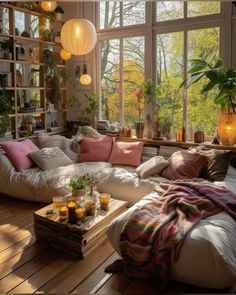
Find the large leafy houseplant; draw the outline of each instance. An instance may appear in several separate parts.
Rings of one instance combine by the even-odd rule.
[[[236,143],[236,69],[228,69],[224,68],[223,63],[221,59],[217,58],[213,55],[208,58],[206,54],[202,54],[199,58],[191,60],[191,64],[190,68],[188,72],[190,77],[190,81],[185,80],[181,85],[187,88],[196,83],[203,78],[207,78],[207,82],[201,89],[201,94],[207,93],[211,90],[216,88],[218,90],[214,96],[214,103],[221,107],[222,114],[219,118],[218,123],[218,132],[222,143],[227,144],[232,144]]]

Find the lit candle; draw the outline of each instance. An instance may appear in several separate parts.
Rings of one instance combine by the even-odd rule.
[[[76,207],[76,203],[71,201],[67,203],[68,211],[68,222],[71,223],[76,223],[77,220],[75,211]]]
[[[105,194],[100,194],[99,199],[100,204],[100,208],[106,211],[110,210],[109,209],[110,194],[109,194],[103,193]]]
[[[80,221],[84,220],[85,216],[85,209],[83,208],[79,208],[75,209],[75,210],[78,222],[79,221]]]
[[[64,206],[59,209],[59,213],[60,221],[64,221],[68,219],[68,208],[65,206]]]

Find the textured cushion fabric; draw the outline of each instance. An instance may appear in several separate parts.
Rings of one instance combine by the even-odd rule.
[[[99,192],[103,193],[110,193],[113,198],[121,200],[128,201],[128,205],[131,206],[134,204],[147,194],[151,192],[157,184],[147,179],[140,179],[136,173],[130,169],[126,169],[121,167],[112,167],[114,168],[109,168],[102,170],[99,174],[103,182],[97,187]]]
[[[169,159],[169,165],[162,171],[161,175],[166,178],[171,180],[182,179],[193,178],[197,178],[199,177],[202,170],[207,164],[208,162],[207,157],[196,152],[189,150],[190,151],[183,150],[182,150],[175,152]]]
[[[33,167],[33,163],[29,157],[28,156],[29,153],[39,150],[37,146],[33,144],[31,140],[28,139],[21,142],[14,142],[12,141],[0,143],[0,145],[6,153],[7,156],[18,171],[25,170],[30,168]]]
[[[103,137],[105,136],[101,134],[96,130],[90,126],[79,126],[78,129],[77,133],[73,140],[72,145],[72,150],[77,153],[81,152],[80,151],[80,142],[83,138],[87,137],[94,138],[98,138]]]
[[[140,164],[143,146],[143,143],[139,142],[114,142],[111,155],[109,162],[113,165],[117,164],[120,165],[128,165],[137,167]]]
[[[38,167],[42,170],[48,170],[67,165],[73,164],[73,162],[60,148],[56,147],[51,147],[53,148],[44,148],[32,153],[28,155]]]
[[[191,149],[192,150],[194,150],[199,153],[206,156],[208,159],[208,165],[202,170],[201,175],[202,177],[212,181],[223,181],[227,173],[231,160],[233,152],[229,150],[225,150],[209,149],[203,146],[199,146]]]
[[[109,136],[103,136],[105,137],[95,138],[85,138],[81,140],[81,144],[78,162],[95,162],[99,161],[108,162],[111,154],[112,146],[113,142],[113,138]]]
[[[69,139],[63,136],[59,135],[54,135],[50,136],[47,134],[43,132],[39,132],[38,135],[38,139],[40,147],[41,148],[56,147],[56,146],[60,148],[73,162],[76,162],[78,157],[78,154],[72,151],[72,143],[73,139]]]
[[[224,212],[218,214],[202,220],[187,234],[180,252],[180,255],[177,261],[173,260],[170,269],[172,279],[184,283],[191,284],[202,287],[216,288],[219,289],[231,287],[236,283],[236,255],[235,251],[236,235],[236,223],[229,215]],[[107,232],[108,237],[114,249],[120,254],[120,234],[131,214],[136,210],[151,202],[158,197],[157,193],[153,192],[143,198],[137,203],[115,219],[111,223],[108,227]]]
[[[137,167],[135,171],[143,179],[153,175],[161,173],[161,171],[169,165],[169,164],[168,160],[164,159],[164,157],[160,156],[156,156],[151,158]]]

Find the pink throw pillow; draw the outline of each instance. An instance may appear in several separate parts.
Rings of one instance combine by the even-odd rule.
[[[202,170],[207,164],[208,162],[207,157],[196,152],[193,152],[184,150],[180,150],[172,154],[172,155],[169,159],[169,165],[162,171],[161,175],[166,178],[172,180],[181,179],[198,178]]]
[[[78,162],[95,162],[99,161],[108,162],[110,157],[111,151],[112,150],[113,138],[109,136],[103,136],[105,137],[95,138],[85,138],[80,141],[80,152],[78,160]]]
[[[109,162],[112,164],[128,165],[136,167],[140,165],[141,158],[143,146],[143,143],[139,142],[114,142],[112,151],[111,156]]]
[[[33,162],[31,160],[27,155],[30,153],[38,150],[38,147],[30,140],[28,139],[21,142],[14,142],[12,141],[0,143],[0,145],[6,153],[7,156],[10,160],[16,169],[17,170],[19,171],[28,169],[34,166]]]

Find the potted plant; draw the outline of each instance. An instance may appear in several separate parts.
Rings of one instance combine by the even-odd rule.
[[[86,114],[89,115],[91,122],[92,127],[95,129],[96,129],[97,118],[98,106],[98,95],[95,93],[91,93],[93,94],[84,94],[84,95],[87,100],[87,107],[85,109]]]
[[[217,58],[214,56],[209,57],[204,53],[197,59],[191,60],[191,66],[188,72],[190,75],[190,81],[188,84],[186,79],[180,86],[181,88],[184,84],[186,88],[187,88],[196,83],[203,78],[207,78],[207,84],[203,86],[201,90],[201,94],[208,93],[212,88],[217,88],[217,93],[214,97],[214,103],[220,106],[221,110],[218,119],[218,133],[222,144],[229,144],[231,145],[236,143],[236,70],[232,69],[226,69],[224,68],[222,60]]]
[[[24,128],[25,129],[26,129],[28,134],[32,134],[33,132],[33,126],[35,122],[35,120],[33,116],[31,115],[25,115],[27,116],[23,116],[22,119],[22,124]]]
[[[12,113],[12,111],[14,103],[12,99],[12,97],[11,93],[4,88],[3,87],[0,91],[0,115],[5,113],[7,114]]]
[[[75,177],[71,179],[70,178],[69,187],[70,187],[72,191],[72,195],[75,197],[79,197],[85,195],[86,191],[86,188],[89,184],[93,177],[92,174],[87,173],[81,176]]]
[[[3,56],[3,58],[8,59],[12,59],[13,49],[13,39],[9,38],[8,39],[4,39],[6,40],[0,42],[0,50]]]

